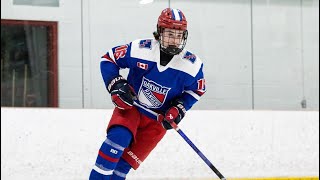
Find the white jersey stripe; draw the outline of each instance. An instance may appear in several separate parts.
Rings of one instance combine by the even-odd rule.
[[[110,60],[111,59],[104,58],[100,59],[103,61],[107,61],[112,63],[116,63],[115,62]]]
[[[93,168],[93,170],[94,170],[99,173],[105,175],[112,175],[113,174],[113,170],[108,170],[108,171],[100,169],[100,168],[95,165]]]
[[[113,60],[115,64],[117,64],[115,59],[114,56],[112,49],[110,49],[109,52],[109,57]]]
[[[199,100],[200,98],[201,97],[192,91],[186,91],[186,93],[190,94],[192,96],[196,99]]]
[[[175,20],[180,21],[181,21],[181,19],[179,13],[177,9],[173,9],[172,11],[174,15],[175,19]]]

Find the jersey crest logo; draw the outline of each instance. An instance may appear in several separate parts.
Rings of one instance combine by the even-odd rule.
[[[141,40],[139,44],[139,48],[146,48],[151,49],[151,40],[150,39],[148,40]]]
[[[171,88],[170,88],[163,86],[160,85],[155,82],[144,77],[143,78],[139,91],[138,96],[138,98],[141,104],[149,108],[160,108],[163,104],[165,101],[169,91],[170,91]]]
[[[193,54],[189,52],[186,52],[186,53],[183,58],[186,59],[187,59],[193,63],[196,61],[196,56]]]
[[[116,48],[115,49],[114,55],[115,59],[116,60],[117,60],[121,58],[124,58],[127,52],[127,50],[128,46],[126,45],[122,45],[124,46],[120,46]]]

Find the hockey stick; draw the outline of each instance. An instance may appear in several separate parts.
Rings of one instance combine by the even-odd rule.
[[[193,143],[184,133],[178,126],[175,122],[170,123],[170,124],[180,135],[192,148],[201,158],[214,172],[221,180],[226,180],[226,179],[217,169],[209,160],[209,159],[205,157],[205,156]],[[156,116],[157,118],[159,115],[159,114],[149,109],[145,108],[139,104],[135,102],[134,101],[134,105],[145,110],[146,111]]]

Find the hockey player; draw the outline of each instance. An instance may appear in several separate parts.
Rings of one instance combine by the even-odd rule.
[[[97,159],[89,178],[91,180],[124,180],[131,168],[136,170],[163,137],[168,129],[172,129],[170,122],[174,122],[178,124],[183,118],[188,110],[194,105],[205,92],[205,82],[203,74],[203,64],[199,57],[184,49],[188,37],[187,22],[185,17],[181,10],[176,9],[166,8],[161,13],[158,19],[157,30],[154,34],[154,38],[140,40],[136,40],[128,44],[115,47],[110,50],[102,57],[101,66],[101,73],[107,89],[115,106],[115,108],[107,129],[107,135],[105,140],[99,150]],[[119,73],[119,69],[129,68],[129,73],[127,78],[122,77]],[[146,110],[151,110],[163,115],[156,117]],[[135,101],[139,106],[134,105]]]

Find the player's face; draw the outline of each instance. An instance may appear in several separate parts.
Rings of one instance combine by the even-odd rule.
[[[178,47],[180,46],[183,39],[183,32],[185,32],[181,30],[169,29],[165,28],[162,35],[162,39],[163,43],[162,41],[163,46],[167,47],[172,46]]]

